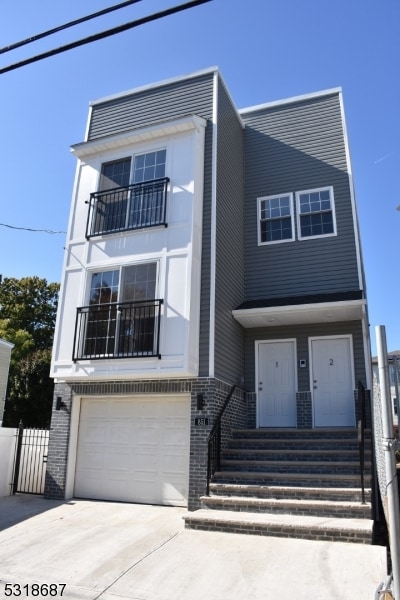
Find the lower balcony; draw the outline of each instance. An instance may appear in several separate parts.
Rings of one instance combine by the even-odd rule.
[[[93,305],[77,308],[74,339],[73,361],[88,360],[111,358],[156,357],[160,358],[159,343],[161,308],[163,300],[159,299],[139,301]]]

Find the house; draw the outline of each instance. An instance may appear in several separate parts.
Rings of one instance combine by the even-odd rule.
[[[229,399],[222,435],[223,447],[232,429],[324,432],[339,428],[356,432],[356,392],[358,380],[369,391],[371,381],[365,284],[341,89],[334,89],[238,110],[218,69],[212,68],[91,102],[85,140],[71,147],[77,160],[51,369],[55,390],[47,474],[46,496],[57,498],[79,497],[186,506],[192,511],[199,508],[207,489],[208,437],[225,401]]]
[[[2,339],[0,339],[0,427],[2,422],[7,388],[9,369],[10,362],[11,356],[11,352],[14,346],[15,345]]]

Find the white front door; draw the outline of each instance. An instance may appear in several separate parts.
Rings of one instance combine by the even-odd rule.
[[[311,339],[311,377],[313,392],[314,427],[318,427],[355,426],[354,384],[353,367],[353,360],[350,337],[337,337],[333,338]]]
[[[258,368],[256,385],[258,402],[258,427],[296,427],[297,423],[296,402],[296,373],[295,340],[287,341],[261,342],[258,345]]]

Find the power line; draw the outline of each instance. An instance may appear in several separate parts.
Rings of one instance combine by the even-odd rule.
[[[2,54],[49,36],[53,34],[66,29],[98,17],[142,1],[143,0],[127,0],[124,2],[113,6],[69,22],[46,31],[32,36],[21,41],[11,44],[0,49],[0,54]]]
[[[58,231],[47,229],[37,229],[24,227],[20,227],[2,223],[0,223],[0,226],[8,228],[15,230],[19,230],[33,232],[40,232],[48,234],[64,234],[67,232],[63,231]]]
[[[175,6],[165,10],[147,16],[131,22],[126,23],[111,29],[95,34],[60,47],[7,66],[0,69],[0,75],[27,65],[73,49],[77,47],[97,41],[125,31],[141,25],[182,11],[211,1],[213,0],[192,0],[184,4]]]

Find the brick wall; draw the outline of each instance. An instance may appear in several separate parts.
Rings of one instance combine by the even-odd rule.
[[[70,426],[70,416],[72,401],[72,390],[68,384],[56,383],[54,390],[51,425],[50,432],[48,454],[45,485],[45,496],[48,498],[61,499],[65,498],[65,493],[66,473],[68,450]],[[57,399],[60,399],[62,403],[58,411],[57,409]]]
[[[215,379],[207,378],[193,379],[145,380],[135,381],[77,382],[70,385],[66,383],[57,383],[55,387],[46,478],[45,497],[61,499],[65,497],[66,475],[72,399],[74,395],[83,396],[103,395],[170,394],[186,393],[191,395],[190,462],[188,507],[191,511],[200,506],[199,497],[205,494],[207,479],[207,440],[215,419],[232,386]],[[225,444],[232,428],[243,428],[248,426],[246,394],[238,387],[234,393],[223,421],[223,439]],[[195,425],[195,417],[208,417],[208,425]],[[61,398],[62,404],[61,410],[57,410],[57,398]]]

